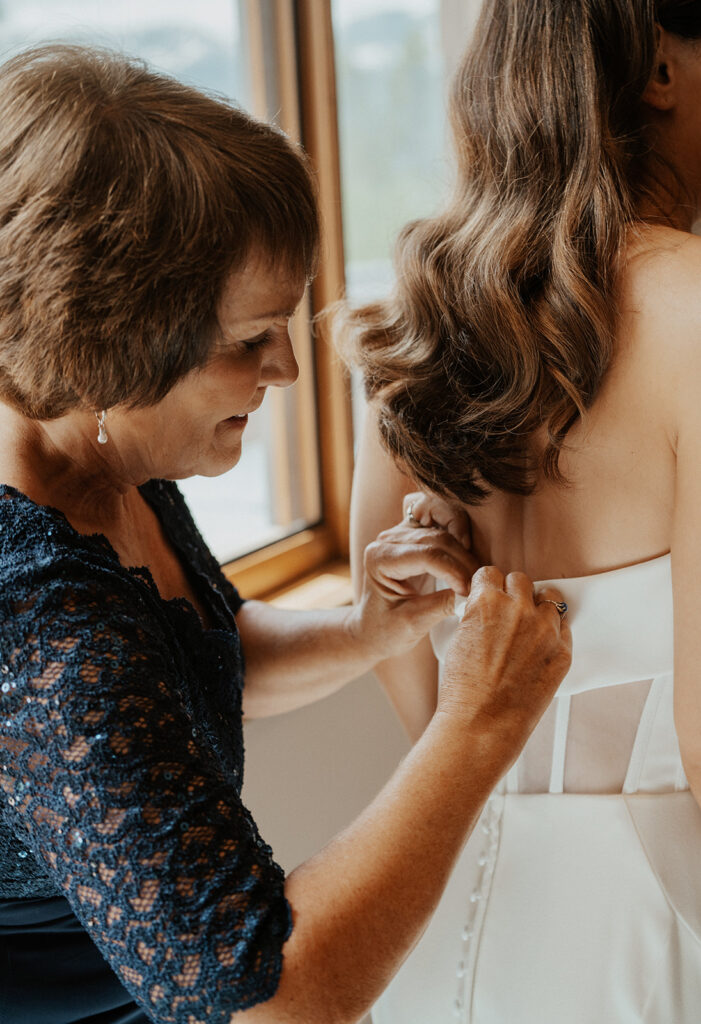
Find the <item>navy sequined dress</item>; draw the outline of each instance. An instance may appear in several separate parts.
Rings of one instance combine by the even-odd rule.
[[[284,895],[284,876],[240,799],[243,776],[242,713],[243,661],[235,619],[241,600],[206,547],[174,482],[152,481],[139,489],[154,510],[215,627],[206,630],[193,606],[185,599],[162,600],[147,568],[123,568],[106,537],[79,535],[58,510],[38,505],[13,488],[0,484],[0,1023],[5,1024],[161,1024],[225,1024],[234,1012],[271,998],[278,985],[284,943],[291,931],[291,912]]]

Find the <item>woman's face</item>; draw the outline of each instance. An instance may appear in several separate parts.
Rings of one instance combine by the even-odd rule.
[[[261,406],[267,386],[286,387],[293,384],[299,374],[289,335],[289,320],[303,296],[305,281],[291,278],[262,259],[254,259],[227,282],[218,305],[220,332],[213,355],[203,368],[189,372],[157,405],[141,410],[113,410],[108,414],[107,428],[125,460],[131,464],[131,452],[144,466],[129,473],[133,477],[180,479],[193,475],[216,476],[233,467],[239,460],[248,415]]]

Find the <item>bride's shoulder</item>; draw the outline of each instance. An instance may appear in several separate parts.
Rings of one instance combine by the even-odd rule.
[[[631,229],[623,259],[623,282],[624,292],[630,292],[638,298],[646,300],[646,304],[667,297],[670,285],[680,290],[690,289],[694,296],[699,294],[699,285],[701,281],[701,237],[691,233],[664,226],[644,225]]]
[[[672,369],[677,362],[686,366],[691,358],[701,372],[701,236],[666,227],[647,225],[631,233],[623,265],[619,308],[624,322],[622,326],[627,335],[633,334],[639,344],[657,358],[663,356]]]
[[[650,414],[661,422],[674,448],[683,431],[701,439],[701,238],[689,233],[661,227],[647,227],[632,237],[624,266],[619,308],[619,351],[631,357],[621,359],[620,365],[629,369],[627,379],[645,396]]]
[[[693,233],[663,226],[651,225],[642,225],[630,230],[621,265],[623,295],[633,299],[645,309],[656,303],[666,306],[671,287],[677,295],[688,291],[689,300],[699,294],[699,285],[701,281],[701,237]]]

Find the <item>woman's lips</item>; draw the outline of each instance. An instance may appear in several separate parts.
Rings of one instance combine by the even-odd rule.
[[[248,416],[249,415],[245,414],[241,416],[234,416],[227,418],[224,422],[228,423],[233,425],[242,427],[246,425],[248,421]]]

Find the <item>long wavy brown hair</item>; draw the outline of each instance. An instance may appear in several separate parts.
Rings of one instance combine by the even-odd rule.
[[[454,81],[450,114],[459,171],[450,206],[438,216],[410,223],[401,233],[396,250],[397,283],[390,299],[355,310],[343,305],[334,314],[342,352],[362,368],[368,396],[377,403],[382,441],[414,478],[433,491],[466,503],[476,503],[493,488],[524,494],[531,493],[541,473],[560,481],[559,458],[568,431],[594,400],[611,359],[617,311],[616,282],[625,241],[654,172],[648,144],[642,95],[654,71],[658,26],[689,39],[701,38],[701,0],[485,0],[478,27]],[[546,427],[546,443],[534,445],[534,437]]]

